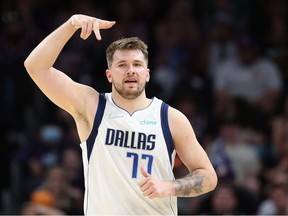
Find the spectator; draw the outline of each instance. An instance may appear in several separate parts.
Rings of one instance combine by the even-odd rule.
[[[81,156],[80,152],[75,148],[71,147],[66,149],[65,149],[62,155],[61,160],[61,165],[63,169],[67,179],[70,185],[81,190],[84,192],[84,183],[82,165]]]
[[[20,210],[20,215],[66,215],[62,211],[56,208],[44,205],[35,204],[31,202],[28,202],[23,204]]]
[[[217,187],[217,188],[212,194],[210,198],[210,201],[208,205],[210,207],[203,208],[205,209],[200,210],[200,214],[209,215],[243,215],[247,214],[243,208],[241,206],[239,202],[239,198],[235,189],[232,184],[222,184]],[[205,201],[207,205],[207,200]]]
[[[210,79],[214,80],[216,76],[218,76],[216,69],[220,66],[219,65],[226,61],[233,61],[237,60],[238,56],[237,46],[236,41],[236,35],[235,37],[236,31],[233,25],[233,21],[231,17],[224,16],[220,16],[215,18],[213,25],[211,26],[208,34],[207,43],[208,48],[207,52],[208,70],[208,74]]]
[[[218,136],[215,139],[207,148],[208,154],[211,159],[214,166],[219,166],[221,167],[224,163],[230,169],[235,177],[236,183],[245,186],[245,181],[251,177],[256,178],[259,176],[261,169],[261,162],[259,157],[254,147],[250,144],[241,139],[241,129],[236,119],[228,116],[223,118],[222,122],[220,123]],[[218,170],[221,171],[221,169]]]
[[[82,193],[76,188],[71,186],[67,180],[63,168],[58,166],[52,166],[48,171],[43,183],[31,193],[31,199],[32,203],[43,204],[59,209],[66,214],[83,214],[82,209]]]
[[[258,215],[287,215],[288,213],[288,184],[278,184],[272,183],[268,185],[268,198],[261,202],[258,211]],[[286,174],[286,180],[288,176]]]
[[[155,46],[157,50],[157,55],[155,58],[154,80],[161,88],[160,97],[167,101],[171,99],[176,87],[182,76],[184,71],[183,69],[189,61],[189,65],[194,65],[196,61],[195,58],[200,43],[199,32],[199,28],[194,17],[192,15],[193,8],[191,0],[173,0],[167,13],[155,26],[155,39],[156,43]]]
[[[270,60],[262,57],[259,52],[259,41],[248,35],[244,35],[239,38],[238,43],[239,57],[240,57],[239,61],[227,61],[219,66],[216,70],[217,75],[214,81],[214,90],[217,104],[223,104],[219,106],[222,107],[232,98],[241,98],[247,102],[252,107],[265,113],[272,113],[275,111],[282,88],[282,79],[280,75],[280,72],[276,64]]]

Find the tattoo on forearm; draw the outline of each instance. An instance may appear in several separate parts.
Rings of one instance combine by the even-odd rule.
[[[181,179],[177,179],[176,182],[176,196],[187,196],[199,195],[203,193],[203,176],[199,176],[197,171],[194,171],[196,172],[190,173],[188,175]]]
[[[202,191],[203,185],[202,186],[203,182],[203,177],[201,176],[195,176],[195,184],[194,189],[197,194],[199,194],[203,193],[203,189]]]

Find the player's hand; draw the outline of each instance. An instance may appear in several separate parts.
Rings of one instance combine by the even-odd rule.
[[[164,198],[173,194],[174,188],[173,182],[171,181],[163,181],[153,178],[142,166],[141,168],[141,172],[144,178],[139,181],[140,190],[143,192],[143,195],[151,199],[158,198]]]
[[[85,15],[80,14],[76,14],[71,17],[71,21],[75,28],[81,28],[81,32],[80,37],[85,40],[86,39],[91,35],[92,31],[93,31],[97,39],[97,40],[101,40],[100,29],[108,29],[112,27],[115,23],[115,21],[111,21],[103,20],[93,17]]]

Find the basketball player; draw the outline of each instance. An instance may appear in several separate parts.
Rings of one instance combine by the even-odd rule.
[[[51,101],[72,115],[75,120],[81,144],[85,177],[85,190],[84,211],[86,215],[100,214],[143,215],[153,214],[172,215],[177,215],[177,196],[193,197],[206,193],[216,188],[217,180],[215,172],[205,152],[196,139],[194,132],[187,118],[179,111],[169,106],[157,98],[146,98],[145,87],[150,78],[148,66],[148,55],[146,43],[137,38],[126,38],[113,42],[108,48],[106,52],[108,67],[106,74],[108,80],[112,85],[112,93],[100,93],[92,88],[75,82],[62,72],[53,67],[53,65],[64,46],[76,31],[81,28],[80,38],[86,39],[94,32],[97,39],[101,41],[100,29],[109,29],[116,23],[80,14],[73,16],[43,40],[31,53],[25,61],[25,66],[29,74],[38,86]],[[177,153],[182,161],[191,173],[180,179],[175,179],[172,170],[175,153]]]

